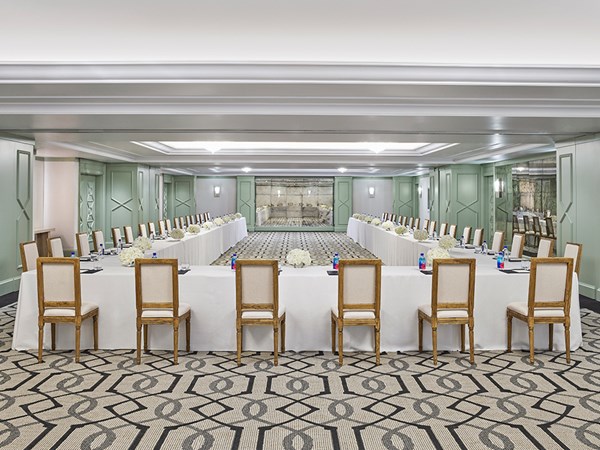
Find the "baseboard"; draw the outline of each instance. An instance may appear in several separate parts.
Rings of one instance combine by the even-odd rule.
[[[596,286],[590,285],[586,283],[581,283],[580,281],[579,286],[579,291],[580,295],[584,295],[584,296],[594,300],[600,300],[600,289],[596,289]]]
[[[0,296],[13,292],[17,291],[19,289],[20,281],[20,275],[19,277],[11,278],[4,280],[0,281]]]
[[[344,234],[347,230],[348,225],[347,224],[345,225],[336,225],[334,231],[337,232],[344,232]]]

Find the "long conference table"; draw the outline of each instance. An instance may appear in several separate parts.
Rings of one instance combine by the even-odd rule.
[[[330,310],[337,305],[337,276],[329,276],[325,266],[298,268],[283,266],[279,281],[280,305],[285,307],[287,320],[286,348],[295,351],[327,351],[331,349]],[[201,351],[234,351],[236,347],[235,314],[235,274],[229,267],[219,266],[193,265],[190,272],[179,276],[180,301],[192,305],[191,349]],[[99,347],[105,349],[134,349],[136,344],[134,268],[120,266],[117,256],[108,256],[103,259],[104,271],[81,275],[82,299],[99,305]],[[432,276],[421,273],[415,266],[382,266],[381,327],[381,347],[383,351],[417,350],[418,346],[417,325],[417,307],[430,302]],[[495,262],[490,256],[474,254],[472,250],[452,249],[452,256],[476,257],[477,261],[475,297],[475,349],[500,350],[506,349],[506,306],[513,301],[527,301],[529,274],[505,274],[495,269]],[[36,272],[30,271],[22,274],[12,349],[27,350],[37,349],[37,317]],[[367,327],[346,327],[344,345],[347,350],[373,351],[373,330]],[[267,327],[246,327],[244,333],[244,350],[272,351],[272,331]],[[577,283],[574,282],[571,309],[571,350],[578,349],[582,340]],[[150,348],[172,350],[172,333],[168,326],[150,326]],[[455,350],[459,348],[459,326],[445,326],[438,329],[438,345],[441,350]],[[74,349],[74,328],[68,325],[58,325],[57,349]],[[513,325],[513,345],[515,349],[528,349],[527,325],[516,320]],[[539,325],[535,331],[536,347],[547,348],[548,327]],[[82,348],[90,348],[92,343],[91,321],[87,321],[82,327]],[[564,350],[564,330],[557,325],[554,329],[554,350]],[[425,348],[431,349],[431,329],[425,326],[424,335]],[[46,327],[45,343],[49,346],[49,327]],[[180,327],[180,342],[184,342],[184,327]],[[508,263],[507,267],[520,267],[520,263]],[[84,263],[81,268],[91,267],[93,263]]]

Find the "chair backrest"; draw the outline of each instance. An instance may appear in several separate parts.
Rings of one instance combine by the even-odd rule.
[[[523,217],[524,230],[525,232],[532,231],[529,219],[529,216],[525,215]]]
[[[504,241],[504,232],[502,231],[496,231],[493,236],[492,245],[490,249],[491,251],[496,252],[496,253],[501,251],[503,247]]]
[[[119,227],[113,227],[111,229],[113,244],[114,247],[117,247],[119,243],[119,241],[120,239],[122,243],[122,238],[121,231]]]
[[[401,218],[401,225],[406,226],[408,219],[408,217],[406,216],[401,216],[402,220]]]
[[[533,216],[533,231],[537,234],[541,235],[541,226],[540,221],[538,216]]]
[[[441,309],[466,309],[472,317],[474,304],[475,274],[475,270],[476,263],[474,258],[460,258],[436,259],[433,260],[433,271],[431,304],[433,317],[437,317],[437,311]]]
[[[473,245],[478,247],[482,245],[483,243],[484,229],[482,228],[476,228],[474,232],[473,243]]]
[[[211,220],[211,216],[210,212],[207,212],[205,213],[206,221],[210,221]]]
[[[451,225],[449,225],[448,234],[453,237],[456,238],[456,234],[457,226],[453,224]]]
[[[148,229],[149,233],[154,235],[155,237],[156,235],[156,230],[155,223],[153,222],[149,222],[148,225]]]
[[[37,274],[38,308],[39,314],[43,316],[45,308],[69,308],[71,307],[75,309],[75,315],[81,315],[81,294],[80,271],[80,262],[78,258],[66,258],[42,257],[37,259]]]
[[[448,228],[448,223],[441,223],[440,228],[439,235],[442,236],[447,234]]]
[[[545,218],[546,226],[546,233],[548,237],[555,238],[555,234],[553,221],[551,217],[547,217]]]
[[[171,221],[170,219],[166,219],[165,223],[167,232],[171,232],[172,230],[172,226]]]
[[[140,223],[139,225],[138,223],[139,236],[146,237],[147,239],[148,235],[148,232],[147,227],[145,223]]]
[[[382,221],[383,222],[387,220],[388,220],[388,214],[389,213],[386,212],[382,213],[382,214],[380,218]]]
[[[416,229],[420,229],[420,226],[421,222],[419,217],[417,217],[416,219],[415,217],[414,224],[414,228]]]
[[[103,231],[101,230],[94,230],[92,233],[92,238],[95,252],[99,252],[100,246],[101,244],[104,249],[106,249],[106,245],[104,240]]]
[[[525,241],[525,235],[521,233],[514,233],[511,245],[510,252],[511,256],[519,258],[523,257],[523,252]]]
[[[278,260],[255,259],[249,260],[238,259],[236,262],[236,313],[239,318],[244,310],[263,310],[274,311],[273,317],[277,320],[277,312],[279,311],[278,266]]]
[[[64,255],[64,251],[62,243],[62,239],[59,237],[55,237],[53,238],[49,238],[48,240],[48,244],[49,256],[54,257],[63,257]]]
[[[537,255],[538,258],[546,258],[551,257],[553,253],[555,240],[549,238],[545,238],[541,237],[539,243]]]
[[[30,242],[19,243],[22,266],[22,272],[26,272],[30,270],[34,270],[36,266],[36,261],[39,256],[37,244],[35,241],[28,241]]]
[[[429,223],[430,223],[429,219],[424,219],[423,224],[423,230],[428,231],[429,229]]]
[[[579,275],[580,268],[582,255],[583,246],[582,244],[567,242],[564,253],[564,258],[572,258],[574,261],[574,271]]]
[[[130,244],[132,244],[134,239],[132,226],[124,226],[124,229],[125,243]]]
[[[390,220],[395,223],[397,221],[397,217],[396,214],[391,214],[389,218],[387,219]]]
[[[518,218],[516,214],[513,214],[512,218],[513,226],[513,232],[519,232],[520,230],[520,226]]]
[[[464,237],[464,243],[467,244],[470,242],[471,236],[472,227],[468,226],[466,227],[464,227],[462,236]]]
[[[339,263],[338,286],[338,312],[341,316],[343,311],[352,310],[373,311],[378,318],[380,314],[381,282],[381,260],[377,259],[341,259]]]
[[[404,217],[402,215],[398,215],[397,218],[397,222],[399,225],[403,225],[402,224]]]
[[[180,222],[179,217],[175,217],[174,220],[174,227],[178,229],[181,229],[181,225]]]
[[[413,228],[414,223],[414,219],[415,218],[412,217],[408,218],[407,227],[411,229]]]
[[[178,263],[177,259],[160,259],[140,258],[135,260],[136,311],[139,318],[144,309],[170,309],[173,313],[173,317],[177,317],[179,308],[178,269]]]
[[[189,227],[192,223],[192,221],[191,216],[187,215],[185,218],[186,223],[185,221],[187,227]]]
[[[533,316],[535,308],[561,308],[567,317],[570,313],[570,306],[573,271],[573,258],[531,258],[531,264],[528,303],[528,315]]]
[[[433,235],[436,230],[436,221],[432,220],[429,224],[428,230],[427,230],[429,235]]]
[[[202,223],[201,218],[201,216],[198,212],[195,216],[196,222],[194,223],[199,224],[201,224]]]
[[[76,243],[79,257],[85,256],[89,256],[90,254],[89,237],[87,233],[77,233],[75,237],[76,237]]]

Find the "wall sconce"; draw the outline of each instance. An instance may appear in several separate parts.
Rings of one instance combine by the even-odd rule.
[[[217,185],[213,187],[214,198],[215,197],[220,197],[221,189],[221,187]]]
[[[505,182],[501,178],[497,178],[494,182],[494,190],[497,198],[502,198],[505,191]]]
[[[421,185],[419,185],[417,189],[419,197],[420,198],[422,198],[423,189]]]
[[[370,198],[374,198],[375,196],[375,187],[372,186],[368,188],[368,193]]]
[[[281,197],[281,190],[278,189],[277,192],[277,197]]]

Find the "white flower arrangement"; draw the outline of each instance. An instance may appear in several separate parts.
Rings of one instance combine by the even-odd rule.
[[[395,230],[396,234],[401,235],[405,234],[408,231],[406,227],[401,225],[401,226],[396,227]]]
[[[143,252],[152,248],[152,242],[146,237],[140,236],[135,239],[133,243],[133,247],[140,249]]]
[[[201,230],[201,229],[200,225],[196,224],[191,224],[187,229],[188,232],[192,234],[198,234]]]
[[[381,220],[378,218],[374,218],[371,220],[371,224],[375,226],[377,226],[381,225]]]
[[[185,232],[181,229],[176,228],[172,229],[170,233],[170,237],[173,239],[179,240],[183,238],[185,236]]]
[[[360,215],[361,214],[355,213],[351,216],[355,219],[358,219]]]
[[[427,265],[430,266],[433,264],[433,260],[436,259],[445,259],[450,258],[450,255],[447,249],[443,248],[439,246],[432,249],[427,252]]]
[[[224,224],[225,223],[222,218],[218,217],[213,220],[215,221],[213,221],[216,226],[220,226]]]
[[[413,234],[413,237],[418,241],[423,241],[427,239],[428,239],[428,234],[426,230],[415,230]]]
[[[439,246],[443,249],[448,250],[455,247],[457,243],[456,239],[449,235],[445,235],[439,238]]]
[[[235,214],[235,218],[238,219],[242,218],[242,214],[238,212]]]
[[[202,223],[202,228],[209,230],[215,227],[214,223],[210,221],[209,221]]]
[[[375,219],[371,216],[366,216],[365,221],[368,223],[373,223],[371,222]]]
[[[312,262],[310,255],[308,251],[296,248],[291,250],[286,257],[286,262],[291,265],[297,266],[301,266],[310,265]]]
[[[134,263],[135,259],[142,258],[144,257],[144,252],[140,248],[132,246],[133,247],[126,248],[121,251],[119,255],[119,259],[122,264],[126,266],[130,266]]]
[[[223,216],[223,218],[222,218],[224,222],[225,223],[229,223],[231,220],[232,219],[228,216]]]
[[[384,229],[388,231],[392,231],[395,227],[394,223],[393,222],[388,220],[388,221],[383,222],[381,226]]]

